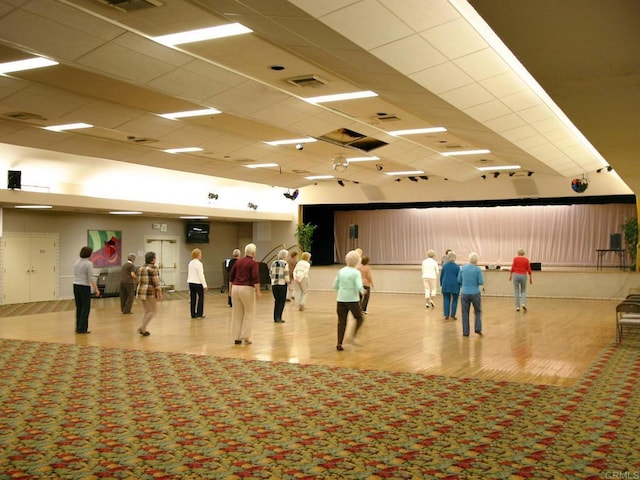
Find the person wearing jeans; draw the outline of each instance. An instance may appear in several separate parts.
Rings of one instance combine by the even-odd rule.
[[[525,255],[525,250],[521,247],[517,252],[517,256],[513,258],[512,265],[510,270],[509,281],[513,281],[515,304],[516,311],[520,311],[521,307],[526,314],[527,309],[526,302],[527,274],[529,277],[529,283],[532,284],[532,271],[529,260]]]
[[[469,256],[469,262],[461,267],[458,276],[458,281],[461,285],[461,300],[463,336],[468,337],[470,332],[469,318],[470,314],[470,306],[473,305],[475,317],[474,330],[476,334],[482,335],[482,320],[481,297],[480,287],[484,282],[482,270],[477,266],[478,258],[478,253],[472,252]]]

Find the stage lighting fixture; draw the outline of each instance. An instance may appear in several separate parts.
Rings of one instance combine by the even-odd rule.
[[[533,174],[532,170],[531,172],[530,170],[527,174],[528,177],[531,177]]]
[[[596,170],[597,173],[601,173],[604,168],[605,167],[601,168],[600,168]]]
[[[515,174],[515,172],[510,172],[509,175],[511,177],[513,177]]]
[[[288,191],[283,194],[285,197],[293,201],[297,198],[299,194],[299,190],[297,189],[291,193]]]
[[[257,210],[258,206],[255,204],[251,202],[249,202],[247,206],[248,206],[248,208],[255,210]]]
[[[339,179],[337,183],[342,187],[344,187],[345,186],[344,181],[340,180]]]
[[[481,178],[484,180],[486,180],[487,176],[484,174],[480,176],[482,177]]]
[[[218,194],[209,192],[208,195],[208,199],[211,200],[216,200],[220,197],[219,196]]]
[[[606,167],[608,172],[611,172],[613,169],[613,167],[609,166]]]
[[[425,175],[419,177],[419,178],[426,181],[430,178],[427,176],[423,176]]]
[[[493,178],[497,178],[500,174],[500,172],[494,172],[493,176],[495,177]]]
[[[409,180],[414,182],[418,182],[418,179],[414,176],[409,176],[408,178]]]

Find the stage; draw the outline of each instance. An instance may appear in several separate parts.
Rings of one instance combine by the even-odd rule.
[[[533,272],[533,284],[528,286],[527,295],[532,298],[551,298],[621,300],[626,296],[630,287],[640,287],[640,274],[613,267],[605,267],[601,270],[591,267],[551,267],[546,269],[543,264],[542,270]],[[420,265],[371,265],[374,284],[373,292],[423,294],[423,288]],[[501,266],[500,270],[491,265],[491,270],[482,266],[485,280],[483,295],[490,296],[513,296],[513,287],[509,279],[509,266]],[[335,275],[342,265],[312,267],[309,276],[311,290],[331,290]]]

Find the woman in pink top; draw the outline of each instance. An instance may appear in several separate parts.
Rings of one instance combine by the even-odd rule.
[[[371,268],[369,264],[369,256],[362,256],[360,264],[356,268],[360,271],[365,292],[361,297],[361,309],[364,314],[367,314],[367,309],[370,297],[371,289],[373,286],[373,281],[372,277]]]
[[[532,272],[529,260],[525,255],[525,250],[521,248],[518,249],[517,256],[513,258],[512,265],[510,271],[509,281],[513,281],[516,311],[520,311],[520,307],[525,312],[527,311],[526,300],[527,273],[529,277],[529,283],[532,284]]]

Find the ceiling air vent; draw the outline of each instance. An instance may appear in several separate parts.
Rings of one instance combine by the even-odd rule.
[[[394,114],[381,113],[378,113],[375,118],[380,121],[384,122],[388,122],[400,120],[401,119]]]
[[[306,76],[290,78],[286,80],[289,83],[301,87],[316,87],[325,85],[329,82],[315,75],[308,75]]]
[[[151,143],[156,142],[159,140],[150,138],[142,137],[131,136],[127,136],[127,140],[134,143],[140,143],[138,144],[147,143]]]
[[[125,12],[129,12],[159,7],[165,4],[158,0],[99,0],[100,2],[108,5],[117,9]]]
[[[25,112],[21,112],[9,112],[2,115],[5,117],[10,118],[15,120],[26,121],[38,120],[39,121],[46,121],[47,119],[41,115]]]

